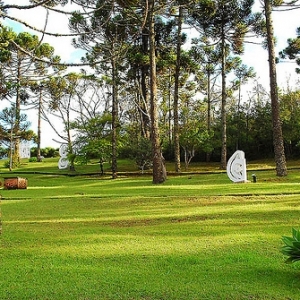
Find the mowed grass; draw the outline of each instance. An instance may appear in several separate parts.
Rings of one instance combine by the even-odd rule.
[[[256,171],[257,183],[233,184],[224,173],[194,174],[179,176],[170,176],[163,185],[153,185],[151,176],[122,176],[114,181],[108,177],[90,176],[77,176],[73,177],[45,174],[26,174],[28,181],[28,190],[0,190],[1,196],[2,226],[0,260],[0,299],[102,299],[106,300],[122,299],[131,300],[178,299],[182,300],[197,299],[300,299],[300,264],[288,265],[284,263],[285,258],[280,252],[282,235],[291,235],[291,227],[300,228],[300,173],[298,169],[289,170],[289,177],[276,178],[274,170]],[[248,175],[251,181],[252,170]]]

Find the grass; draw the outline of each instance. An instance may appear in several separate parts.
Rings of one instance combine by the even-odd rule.
[[[95,175],[70,177],[50,174],[54,170],[58,174],[53,161],[44,163],[40,169],[44,174],[26,174],[28,181],[28,190],[1,190],[2,229],[0,259],[0,299],[42,299],[59,300],[68,299],[139,300],[260,299],[300,299],[300,264],[287,265],[279,249],[283,246],[281,236],[291,234],[291,227],[299,227],[300,215],[300,173],[298,169],[291,169],[287,178],[277,178],[269,163],[260,162],[251,166],[250,177],[254,169],[258,183],[232,184],[224,173],[217,172],[214,165],[193,166],[193,171],[213,171],[208,174],[193,174],[178,176],[170,176],[164,184],[156,186],[151,183],[152,178],[148,176],[122,176],[116,180]],[[35,169],[37,163],[24,165],[19,171],[23,172]],[[90,165],[88,173],[96,166]],[[3,171],[3,177],[11,176]]]

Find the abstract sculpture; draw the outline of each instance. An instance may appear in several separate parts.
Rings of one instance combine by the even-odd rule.
[[[227,166],[227,174],[231,181],[236,182],[246,182],[247,180],[246,165],[245,154],[242,150],[237,150],[230,158],[228,161]]]
[[[60,169],[64,169],[68,168],[69,163],[68,158],[68,145],[66,144],[61,144],[60,148],[59,149],[60,158],[58,164],[58,168]]]

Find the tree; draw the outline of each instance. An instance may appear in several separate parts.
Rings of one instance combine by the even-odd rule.
[[[150,0],[149,3],[148,28],[149,32],[150,73],[150,105],[151,127],[152,155],[153,159],[153,183],[156,184],[163,183],[166,179],[166,171],[161,149],[160,140],[158,121],[157,85],[156,68],[156,54],[155,31],[155,11],[156,9],[154,0]]]
[[[295,151],[299,146],[300,117],[300,92],[298,89],[294,90],[287,89],[289,90],[283,91],[279,94],[280,104],[280,114],[282,122],[282,128],[284,141],[285,145],[286,155],[291,157],[295,155],[295,153],[299,154],[299,149],[297,152]]]
[[[38,115],[37,134],[37,142],[36,140],[37,146],[37,162],[42,162],[41,147],[41,137],[42,133],[41,128],[42,115],[43,109],[43,84],[39,82],[34,82],[31,87],[32,90],[35,94],[36,92],[37,104]]]
[[[53,77],[48,80],[45,85],[51,97],[50,97],[47,111],[43,111],[43,117],[49,123],[60,139],[66,143],[68,147],[68,158],[70,162],[70,170],[75,171],[76,148],[74,142],[74,136],[72,124],[77,115],[78,100],[85,96],[86,90],[84,84],[85,74],[70,73],[63,76]],[[55,127],[55,121],[59,120],[63,124],[64,128],[62,132]],[[50,116],[56,117],[53,121]]]
[[[123,147],[124,151],[126,151],[126,155],[135,161],[137,166],[141,171],[143,174],[146,169],[151,169],[152,167],[152,148],[151,141],[147,138],[134,133],[134,128],[133,129],[127,128],[126,131],[127,132],[126,141],[125,147]]]
[[[210,139],[209,133],[206,128],[206,123],[205,106],[198,100],[194,100],[188,96],[183,102],[184,103],[181,114],[180,139],[180,144],[184,151],[185,170],[187,170],[189,165],[191,161],[195,155],[197,150],[202,150],[207,151],[209,146],[208,140]]]
[[[281,123],[280,116],[280,111],[278,95],[277,81],[276,66],[276,62],[274,40],[274,33],[272,17],[272,4],[271,0],[264,0],[264,12],[266,21],[267,41],[269,61],[270,91],[271,95],[272,111],[273,137],[274,152],[275,156],[276,170],[276,176],[287,176],[287,171],[286,160],[285,156],[283,139]]]
[[[24,140],[31,140],[34,136],[33,131],[28,130],[30,124],[27,120],[27,115],[23,114],[19,114],[17,121],[16,114],[16,108],[14,104],[10,108],[6,108],[0,112],[0,120],[1,136],[1,141],[5,143],[9,146],[10,159],[9,160],[9,170],[11,170],[19,165],[16,162],[15,156],[19,154],[15,152],[15,145],[16,141],[21,139]],[[17,125],[17,130],[16,128]]]
[[[252,14],[251,9],[254,2],[253,0],[247,0],[241,1],[235,0],[227,1],[223,0],[221,1],[199,1],[192,12],[192,17],[191,22],[196,21],[198,28],[203,30],[205,34],[215,42],[220,44],[221,62],[221,75],[222,79],[221,106],[222,134],[222,139],[221,168],[225,170],[227,159],[227,143],[226,114],[226,100],[227,96],[226,81],[226,77],[228,73],[227,66],[227,59],[231,51],[237,54],[243,53],[243,43],[246,35],[257,22],[260,16]]]
[[[59,62],[60,60],[59,56],[54,55],[54,48],[46,43],[41,43],[38,37],[25,32],[15,34],[10,28],[2,27],[0,30],[0,37],[1,41],[7,43],[0,50],[1,67],[0,65],[1,73],[5,76],[6,86],[10,87],[9,89],[10,97],[14,98],[16,118],[14,131],[19,131],[19,121],[21,114],[22,105],[26,106],[30,97],[30,89],[32,82],[40,80],[49,75],[49,71],[55,72],[61,69],[57,67],[52,68],[50,64],[34,60],[27,52],[33,53],[38,58],[46,58],[53,62]],[[14,154],[15,153],[14,159],[16,159],[15,164],[19,164],[20,155],[19,154],[19,140],[17,137],[15,144]],[[26,49],[26,53],[22,51]],[[19,49],[21,46],[23,50]]]
[[[242,130],[241,121],[240,123],[241,117],[240,109],[241,105],[242,95],[241,90],[242,84],[247,83],[250,78],[254,78],[256,75],[252,67],[248,68],[244,63],[243,65],[241,61],[239,66],[235,68],[234,75],[235,73],[236,79],[233,83],[233,88],[237,87],[238,91],[237,111],[238,115],[237,124],[236,150],[239,150],[240,144],[240,135]]]
[[[121,80],[120,75],[120,69],[122,69],[122,65],[127,47],[126,41],[130,38],[131,27],[128,23],[128,14],[131,10],[131,3],[120,2],[108,1],[104,3],[97,1],[96,4],[97,8],[92,12],[92,17],[89,21],[84,18],[84,16],[75,12],[70,20],[70,26],[74,32],[81,34],[81,37],[76,41],[74,38],[73,44],[88,51],[84,60],[90,63],[96,70],[97,73],[105,73],[109,79],[108,81],[111,87],[111,103],[112,125],[112,177],[117,179],[117,157],[118,131],[120,127],[119,116],[119,104],[120,84]]]
[[[174,145],[175,167],[175,171],[179,173],[181,169],[180,164],[180,151],[179,128],[179,117],[178,113],[179,107],[179,87],[181,60],[181,55],[182,33],[183,13],[183,9],[182,5],[179,5],[179,13],[177,18],[178,28],[177,38],[176,59],[175,77],[174,98]]]
[[[110,161],[111,157],[111,126],[112,120],[111,115],[107,111],[102,114],[98,113],[94,117],[84,120],[79,117],[72,123],[71,127],[76,130],[76,137],[74,143],[77,149],[77,154],[76,161],[87,163],[91,158],[98,158],[99,160],[100,171],[103,176],[104,171],[103,168],[103,163],[106,161]]]
[[[196,38],[192,40],[192,46],[190,50],[191,55],[195,61],[200,67],[196,74],[196,79],[199,86],[199,91],[205,95],[205,100],[207,104],[207,131],[211,136],[212,131],[213,111],[213,106],[219,99],[219,93],[216,82],[219,77],[221,70],[221,55],[219,47],[210,43],[206,36],[201,38]],[[206,156],[206,162],[210,161],[210,157],[211,153],[207,151]]]
[[[248,93],[248,101],[241,108],[241,114],[244,110],[245,120],[244,126],[246,130],[246,134],[244,138],[244,142],[240,141],[245,145],[245,149],[247,149],[247,156],[250,158],[268,157],[273,156],[273,149],[272,126],[272,119],[270,99],[269,93],[267,93],[264,87],[256,80],[252,91]]]
[[[300,66],[300,27],[298,27],[296,31],[296,38],[289,38],[287,41],[288,45],[286,48],[279,52],[280,57],[283,59],[290,58],[288,59],[295,60],[298,66]],[[297,74],[300,74],[300,68],[297,67],[295,70]]]

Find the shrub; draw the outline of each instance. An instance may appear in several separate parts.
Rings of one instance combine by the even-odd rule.
[[[41,151],[41,155],[47,158],[54,157],[60,156],[59,155],[59,150],[51,147],[45,147],[47,148],[42,148]],[[37,157],[37,149],[36,147],[32,147],[31,150],[31,157]]]
[[[6,168],[9,168],[10,166],[10,161],[8,160],[6,161],[5,161],[3,165],[5,169]]]
[[[292,237],[283,236],[282,239],[285,245],[283,246],[281,251],[284,255],[289,256],[286,260],[285,262],[288,263],[293,263],[300,260],[300,231],[293,228],[292,231]]]

